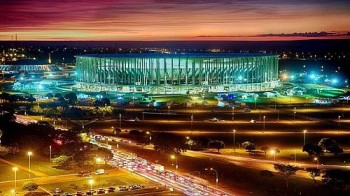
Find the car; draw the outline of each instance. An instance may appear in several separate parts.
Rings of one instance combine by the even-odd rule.
[[[105,170],[103,169],[99,169],[97,170],[96,170],[95,174],[98,175],[105,174]]]
[[[114,187],[109,187],[107,191],[110,192],[115,192],[116,188]]]
[[[136,185],[130,185],[129,188],[129,190],[136,190],[142,188]]]
[[[252,119],[251,121],[250,119],[250,123],[256,123],[256,120]]]
[[[62,190],[59,188],[55,188],[54,194],[55,193],[62,193]]]
[[[117,190],[122,191],[128,191],[129,190],[128,187],[124,186],[119,186],[118,185]]]
[[[244,112],[249,112],[247,113],[251,112],[250,108],[244,108]]]
[[[85,170],[78,172],[78,175],[81,177],[87,177],[91,176],[91,172],[89,171],[83,171]]]
[[[94,193],[89,191],[85,193],[87,194],[85,195],[93,195]]]
[[[218,122],[220,120],[218,118],[214,117],[212,118],[211,118],[207,121],[212,122]]]
[[[105,194],[106,192],[106,190],[102,188],[100,188],[97,190],[97,194]]]

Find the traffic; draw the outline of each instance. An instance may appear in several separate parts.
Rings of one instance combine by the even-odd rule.
[[[144,159],[133,154],[119,151],[111,146],[104,143],[99,142],[107,139],[108,140],[120,142],[122,141],[116,138],[95,135],[90,142],[100,147],[110,149],[113,154],[113,158],[109,160],[106,160],[108,164],[111,164],[112,166],[125,169],[129,171],[145,177],[161,184],[165,187],[169,187],[170,191],[174,189],[182,192],[187,195],[207,195],[224,196],[233,195],[226,192],[218,189],[211,186],[203,180],[186,175],[173,171],[165,169],[161,164],[151,163]]]

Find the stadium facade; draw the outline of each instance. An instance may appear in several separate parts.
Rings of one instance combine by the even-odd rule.
[[[97,54],[76,56],[76,76],[77,88],[84,91],[105,91],[128,92],[138,92],[166,94],[213,92],[250,91],[261,91],[270,90],[279,85],[278,72],[278,56],[269,54],[223,53],[196,53],[174,54],[148,53],[140,54]]]

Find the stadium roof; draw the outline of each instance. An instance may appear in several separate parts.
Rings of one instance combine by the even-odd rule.
[[[243,57],[251,57],[272,56],[277,56],[279,55],[260,53],[178,53],[174,54],[162,53],[128,53],[126,54],[94,54],[78,55],[75,57],[85,57],[106,58],[180,58],[178,57],[187,58],[224,58]]]

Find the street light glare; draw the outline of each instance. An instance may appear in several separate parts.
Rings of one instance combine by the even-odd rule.
[[[172,159],[176,159],[176,156],[175,155],[171,155],[170,158]]]
[[[93,178],[92,180],[91,178],[89,181],[89,184],[93,184],[94,182]]]
[[[236,132],[235,128],[233,131],[234,132]]]
[[[14,171],[18,171],[18,168],[17,167],[13,167],[12,170]]]
[[[30,151],[26,154],[28,154],[28,156],[32,156],[34,154]]]
[[[102,160],[102,158],[98,157],[94,160],[96,160],[96,162],[101,162]]]
[[[303,130],[304,133],[308,132],[306,131],[308,130]]]

